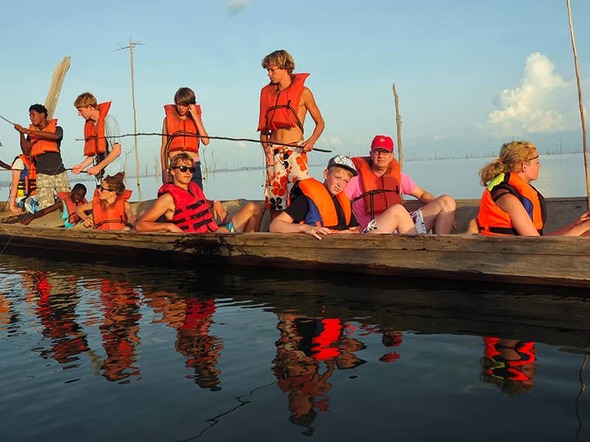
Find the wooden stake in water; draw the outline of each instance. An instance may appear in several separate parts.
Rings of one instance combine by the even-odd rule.
[[[587,195],[588,202],[587,200],[588,209],[590,210],[590,174],[588,164],[588,154],[587,139],[585,119],[580,76],[578,64],[577,50],[576,45],[573,24],[570,0],[566,0],[568,14],[570,34],[573,52],[578,94],[579,106],[581,121],[583,144],[583,152],[585,172]]]
[[[48,111],[47,119],[52,119],[55,111],[61,90],[67,71],[69,70],[71,57],[66,56],[57,66],[54,72],[51,83],[45,102],[45,106]]]
[[[137,134],[137,125],[136,110],[135,98],[134,75],[134,58],[133,51],[134,47],[141,44],[140,42],[133,42],[130,37],[129,46],[120,49],[130,49],[130,64],[131,82],[132,104],[133,114],[134,130],[134,134]],[[140,174],[140,166],[138,150],[138,144],[137,135],[134,135],[134,146],[136,165],[136,181],[138,189],[139,195],[140,201],[141,199]]]
[[[398,161],[400,165],[400,169],[402,169],[403,156],[402,153],[402,121],[399,109],[399,98],[396,89],[395,83],[393,83],[393,89],[396,117],[397,139]]]

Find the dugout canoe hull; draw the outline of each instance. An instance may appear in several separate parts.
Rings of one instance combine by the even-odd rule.
[[[112,256],[127,260],[168,263],[176,261],[207,264],[225,264],[271,268],[321,270],[339,272],[423,278],[505,282],[522,284],[590,287],[590,238],[568,237],[488,237],[464,234],[409,236],[379,235],[330,235],[320,241],[308,235],[298,234],[253,233],[247,234],[203,234],[141,233],[125,231],[108,232],[85,229],[69,229],[2,223],[0,227],[0,248],[12,252],[24,247],[41,251],[101,256]],[[585,200],[580,197],[549,200],[549,209],[556,225],[563,225],[575,218],[584,210]],[[460,200],[457,214],[458,230],[463,230],[476,211],[477,201]]]

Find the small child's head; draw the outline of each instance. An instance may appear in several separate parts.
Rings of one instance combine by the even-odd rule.
[[[70,195],[71,200],[76,204],[82,203],[87,193],[87,189],[85,185],[80,183],[77,183],[72,189]]]
[[[48,115],[48,111],[47,109],[44,105],[40,104],[34,104],[29,107],[29,113],[33,112],[32,111],[36,112],[40,114],[44,114],[46,119]]]
[[[325,185],[329,192],[334,196],[341,192],[352,178],[353,177],[359,175],[352,161],[349,157],[343,155],[339,155],[330,159],[326,169],[324,172]]]

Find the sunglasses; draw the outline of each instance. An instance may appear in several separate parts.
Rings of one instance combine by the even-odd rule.
[[[185,172],[190,171],[188,172],[194,173],[196,169],[193,165],[192,167],[186,166],[174,166],[176,167],[172,167],[172,169],[177,169],[181,171],[181,172]]]
[[[103,186],[104,185],[98,185],[97,188],[100,191],[109,191],[114,192],[114,190]]]

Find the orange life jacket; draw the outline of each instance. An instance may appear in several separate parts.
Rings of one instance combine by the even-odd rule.
[[[481,234],[486,235],[519,235],[516,230],[508,213],[502,209],[496,204],[493,194],[496,189],[505,189],[511,194],[517,197],[523,205],[532,221],[539,234],[543,235],[543,229],[546,218],[546,209],[544,197],[531,185],[514,173],[509,173],[499,175],[491,181],[483,192],[477,217],[477,223]]]
[[[202,190],[197,184],[191,181],[189,185],[188,191],[174,184],[163,184],[158,191],[158,196],[169,192],[173,199],[175,207],[175,211],[171,222],[175,224],[184,231],[198,233],[206,233],[218,231],[218,227],[213,218],[209,209],[208,203]]]
[[[188,114],[185,119],[181,119],[177,113],[176,106],[172,104],[164,105],[166,116],[166,128],[169,139],[168,146],[168,152],[183,151],[188,151],[198,153],[200,140],[197,136],[198,132],[197,126],[195,122]],[[196,104],[197,112],[201,116],[201,107]]]
[[[303,124],[298,117],[298,112],[300,101],[304,87],[304,82],[310,74],[308,73],[291,74],[291,83],[284,91],[277,91],[277,85],[270,83],[262,88],[260,98],[260,109],[258,131],[265,132],[273,131],[279,129],[286,129],[298,126],[303,133]]]
[[[47,152],[59,152],[58,142],[50,140],[41,138],[35,135],[35,132],[39,130],[38,127],[31,124],[28,128],[33,131],[29,136],[31,144],[31,156],[36,157]],[[45,132],[50,132],[55,133],[57,126],[57,119],[53,119],[48,121],[48,125],[42,130]]]
[[[34,163],[30,157],[23,154],[19,154],[15,159],[15,161],[20,157],[24,165],[24,169],[20,171],[19,181],[17,187],[17,197],[21,198],[24,197],[31,196],[36,194],[36,167]]]
[[[388,208],[402,203],[400,192],[401,184],[401,169],[399,164],[395,158],[392,159],[383,175],[379,177],[372,171],[369,157],[353,157],[352,160],[358,172],[362,185],[363,192],[365,193],[376,190],[388,190],[384,192],[372,193],[363,196],[365,207],[365,213],[374,216],[383,212]]]
[[[304,223],[311,225],[318,225],[318,223],[322,226],[330,228],[338,228],[342,229],[350,226],[352,210],[350,200],[344,192],[341,192],[335,197],[339,202],[344,214],[346,225],[342,226],[339,222],[338,215],[333,198],[324,184],[313,178],[308,178],[298,182],[299,187],[303,193],[308,199],[309,205],[309,210]]]
[[[76,213],[76,207],[87,202],[86,197],[78,204],[76,204],[72,201],[70,192],[57,192],[57,196],[65,203],[68,214],[68,222],[73,225],[78,223],[81,219]]]
[[[104,207],[102,202],[99,197],[99,192],[97,188],[94,194],[92,202],[93,207],[92,210],[95,229],[104,230],[121,230],[127,226],[127,218],[125,210],[125,202],[130,198],[132,191],[127,189],[122,195],[118,196],[114,203],[108,207]]]
[[[101,155],[107,152],[108,141],[105,137],[105,120],[108,114],[112,102],[105,102],[98,105],[99,114],[99,118],[97,122],[90,120],[86,121],[84,127],[84,136],[85,140],[84,151],[84,155],[87,156]]]

